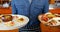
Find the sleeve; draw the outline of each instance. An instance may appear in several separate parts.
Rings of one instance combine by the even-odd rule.
[[[49,0],[45,0],[44,5],[43,13],[47,13],[49,10]]]
[[[12,0],[11,4],[12,8],[12,14],[16,14],[16,8],[14,2],[14,0]]]

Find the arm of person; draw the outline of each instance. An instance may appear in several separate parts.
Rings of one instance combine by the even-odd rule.
[[[47,0],[45,0],[44,4],[44,8],[42,14],[38,15],[38,19],[41,20],[41,16],[48,12],[49,10],[49,1]]]
[[[48,12],[49,10],[49,0],[45,0],[44,4],[44,8],[42,13],[44,14]]]
[[[14,0],[12,0],[11,4],[12,8],[12,14],[16,14],[16,8],[14,2]]]

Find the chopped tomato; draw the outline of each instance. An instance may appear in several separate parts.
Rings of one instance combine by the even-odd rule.
[[[48,17],[45,15],[44,15],[40,18],[43,20],[47,22],[48,21]]]

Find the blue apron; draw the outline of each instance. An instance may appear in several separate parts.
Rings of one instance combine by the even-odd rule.
[[[40,27],[39,29],[39,24],[40,22],[38,20],[38,15],[43,14],[47,12],[48,12],[49,7],[49,3],[48,0],[32,0],[32,3],[29,3],[29,0],[12,0],[11,4],[12,6],[12,14],[15,14],[24,15],[28,17],[29,17],[30,20],[28,24],[20,29],[20,32],[23,31],[27,31],[25,32],[29,31],[32,32],[31,30],[35,31],[34,32],[39,31]]]

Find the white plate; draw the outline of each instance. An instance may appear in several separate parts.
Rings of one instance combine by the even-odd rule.
[[[11,20],[16,24],[13,26],[7,26],[6,27],[5,22],[0,23],[0,30],[11,30],[23,27],[24,26],[29,22],[29,18],[25,16],[21,15],[11,15],[14,16],[18,16],[20,19],[21,17],[25,19],[25,21],[23,22],[18,22],[14,20]]]

